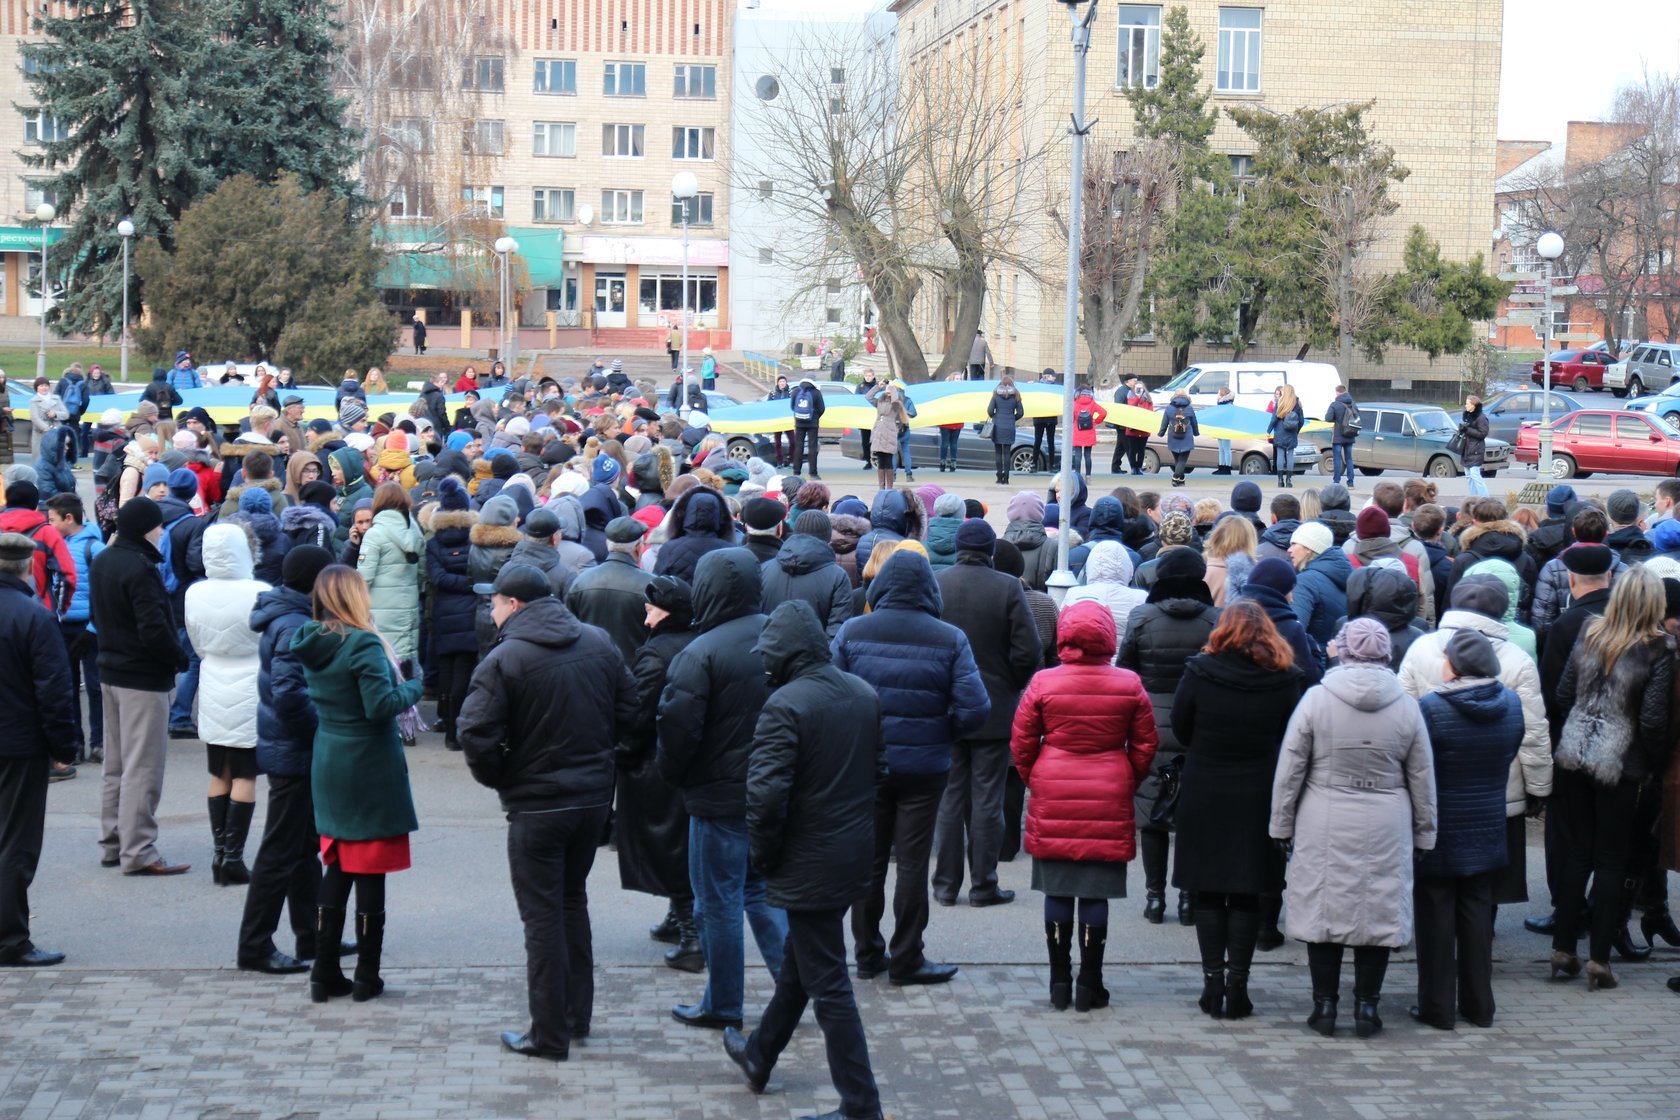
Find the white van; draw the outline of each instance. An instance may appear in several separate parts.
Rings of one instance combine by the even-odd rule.
[[[1286,382],[1293,386],[1307,419],[1322,419],[1335,396],[1341,378],[1335,366],[1325,363],[1289,360],[1270,362],[1204,362],[1188,367],[1150,395],[1157,408],[1165,406],[1173,396],[1182,393],[1198,408],[1216,405],[1220,390],[1229,385],[1235,393],[1235,403],[1242,407],[1265,410],[1277,388]]]

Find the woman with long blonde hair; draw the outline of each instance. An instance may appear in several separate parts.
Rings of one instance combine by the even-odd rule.
[[[1278,485],[1283,488],[1292,488],[1299,434],[1306,420],[1293,386],[1286,383],[1279,387],[1274,411],[1268,426],[1268,433],[1273,442],[1274,462]]]
[[[1203,546],[1203,555],[1208,569],[1203,579],[1213,597],[1214,606],[1223,608],[1227,602],[1239,595],[1256,560],[1258,537],[1252,524],[1246,517],[1229,515],[1221,518],[1215,523]]]
[[[1619,927],[1625,924],[1622,893],[1635,808],[1643,784],[1660,778],[1669,748],[1670,691],[1673,672],[1673,644],[1663,626],[1666,598],[1662,580],[1638,564],[1617,575],[1605,613],[1586,627],[1555,690],[1557,709],[1567,713],[1554,752],[1553,794],[1548,809],[1557,822],[1563,854],[1550,970],[1553,980],[1581,974],[1577,946],[1585,919],[1578,903],[1586,894],[1589,875],[1592,881],[1587,985],[1590,990],[1617,986],[1607,960]]]
[[[311,767],[311,786],[325,872],[316,919],[316,957],[311,973],[311,999],[316,1002],[350,994],[359,1003],[383,992],[379,971],[385,928],[385,875],[411,867],[409,836],[418,826],[397,724],[419,699],[423,680],[402,681],[394,651],[374,627],[370,595],[361,574],[346,565],[331,565],[321,572],[312,591],[313,619],[297,630],[290,648],[301,666],[319,716]],[[345,978],[339,964],[346,906],[353,886],[355,890],[359,955],[353,982]]]

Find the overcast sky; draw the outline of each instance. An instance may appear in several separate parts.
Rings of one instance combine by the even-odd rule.
[[[1568,121],[1601,119],[1607,115],[1616,88],[1640,78],[1645,70],[1680,72],[1680,4],[1670,0],[1597,0],[1589,4],[1574,0],[1505,0],[1502,77],[1498,138],[1510,140],[1548,139],[1562,146]]]

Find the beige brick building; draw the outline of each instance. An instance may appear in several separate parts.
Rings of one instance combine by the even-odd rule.
[[[1392,146],[1412,175],[1393,190],[1400,206],[1378,255],[1380,268],[1397,269],[1407,228],[1423,224],[1452,259],[1465,259],[1489,246],[1488,200],[1493,196],[1503,7],[1497,0],[1425,0],[1401,6],[1369,0],[1278,0],[1250,3],[1186,0],[1191,25],[1206,46],[1202,74],[1214,87],[1216,108],[1259,105],[1279,111],[1372,100],[1367,126],[1375,137]],[[994,79],[1025,72],[1022,128],[1051,144],[1046,204],[1032,208],[1047,228],[1027,233],[1050,247],[1042,269],[1046,283],[1002,270],[993,276],[983,325],[999,362],[1028,370],[1062,365],[1065,256],[1048,207],[1066,208],[1073,59],[1066,6],[1037,0],[896,0],[903,67],[936,66],[978,44]],[[1099,121],[1097,132],[1123,144],[1132,133],[1133,116],[1121,83],[1151,80],[1167,5],[1103,3],[1094,26],[1088,73],[1087,117]],[[1380,367],[1358,360],[1350,377],[1407,392],[1418,381],[1456,379],[1457,369],[1450,357],[1431,364],[1420,354],[1392,351]],[[1131,345],[1121,362],[1123,369],[1157,379],[1170,373],[1170,348],[1142,340]],[[918,329],[926,349],[941,351],[950,311],[934,294],[924,299]],[[1254,147],[1245,134],[1223,115],[1212,144],[1230,156],[1239,175]],[[1191,361],[1228,357],[1229,350],[1203,343],[1192,348]],[[1248,352],[1255,359],[1293,352],[1294,347],[1265,344]]]

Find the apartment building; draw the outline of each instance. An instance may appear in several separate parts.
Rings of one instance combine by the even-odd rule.
[[[34,215],[40,203],[58,204],[57,198],[42,186],[43,175],[25,166],[22,156],[28,149],[59,136],[65,125],[31,107],[32,95],[25,82],[21,46],[24,37],[13,33],[29,18],[27,5],[7,5],[0,20],[0,317],[38,317],[41,312],[40,277],[42,230]],[[56,241],[60,231],[50,226],[46,231],[49,243]]]
[[[1281,111],[1371,100],[1368,127],[1412,173],[1392,191],[1401,206],[1376,254],[1378,268],[1397,270],[1408,227],[1422,223],[1453,260],[1488,252],[1488,200],[1494,195],[1496,123],[1503,7],[1497,0],[1427,0],[1400,6],[1369,0],[1276,0],[1248,3],[1184,0],[1192,26],[1206,47],[1202,69],[1217,108],[1256,106]],[[982,325],[999,362],[1026,370],[1063,366],[1063,239],[1050,209],[1066,209],[1073,58],[1067,6],[1034,0],[895,0],[902,69],[948,65],[978,50],[986,71],[975,79],[1000,83],[1023,76],[1020,128],[1050,145],[1050,169],[1043,204],[1028,208],[1039,228],[1022,231],[1048,248],[1039,270],[1045,283],[1002,267],[992,275]],[[1162,24],[1169,4],[1102,4],[1096,18],[1088,64],[1087,116],[1119,145],[1133,134],[1133,113],[1124,96],[1126,87],[1157,82]],[[1384,364],[1344,371],[1357,381],[1404,390],[1458,377],[1450,358],[1431,363],[1421,354],[1391,351]],[[1121,360],[1121,371],[1158,379],[1171,373],[1171,349],[1146,337],[1130,342]],[[1239,178],[1251,173],[1252,141],[1223,114],[1211,143],[1228,155]],[[930,352],[943,350],[952,310],[936,297],[922,303],[918,332]],[[1247,352],[1254,359],[1288,355],[1294,348],[1264,344]],[[1191,360],[1229,356],[1226,347],[1196,345]],[[1086,368],[1088,355],[1081,339],[1079,367]]]

